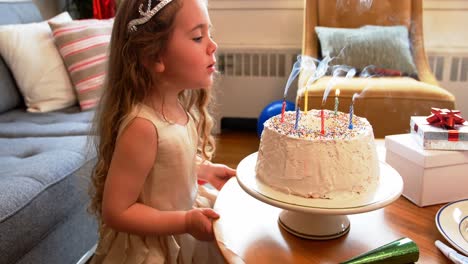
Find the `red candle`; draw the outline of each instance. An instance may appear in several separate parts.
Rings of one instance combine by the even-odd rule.
[[[286,101],[284,97],[282,105],[281,119],[281,123],[285,122],[284,121],[284,116],[286,105]]]
[[[324,111],[325,110],[321,109],[321,134],[323,135],[325,134],[324,125]]]

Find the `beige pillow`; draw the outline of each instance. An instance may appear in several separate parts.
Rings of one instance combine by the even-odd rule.
[[[113,19],[103,20],[90,19],[86,20],[78,20],[64,23],[48,22],[52,30],[56,45],[64,61],[74,87],[76,91],[79,103],[82,110],[91,109],[95,107],[100,99],[105,76],[107,72],[108,49],[113,25]]]
[[[49,27],[47,21],[38,23],[18,24],[0,26],[0,53],[12,72],[27,107],[27,111],[34,112],[46,112],[56,110],[70,106],[76,103],[76,96],[60,55],[57,50]],[[73,21],[68,13],[64,12],[56,16],[49,20],[54,22],[65,21]]]

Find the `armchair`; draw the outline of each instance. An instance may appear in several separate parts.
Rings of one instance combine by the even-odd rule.
[[[383,26],[402,25],[408,28],[412,59],[417,70],[417,79],[402,76],[394,77],[361,78],[357,77],[341,82],[334,86],[324,107],[328,109],[333,109],[333,89],[340,89],[339,101],[340,99],[339,111],[347,112],[354,93],[363,93],[354,101],[354,110],[356,115],[366,117],[373,127],[374,133],[377,138],[392,134],[396,134],[409,132],[410,116],[419,115],[429,115],[431,107],[448,108],[453,110],[455,98],[452,94],[439,86],[428,65],[424,48],[422,18],[422,8],[423,0],[384,0],[372,1],[372,5],[368,8],[359,8],[362,1],[356,0],[305,0],[303,45],[302,54],[317,58],[322,58],[319,39],[315,31],[316,26],[339,28],[358,28],[365,25],[378,25]],[[308,108],[320,108],[322,104],[322,97],[331,77],[325,76],[312,84],[307,88],[308,100]],[[299,75],[298,90],[296,101],[300,108],[304,109],[305,86],[309,76],[304,72]],[[392,56],[392,54],[385,54],[385,56]]]

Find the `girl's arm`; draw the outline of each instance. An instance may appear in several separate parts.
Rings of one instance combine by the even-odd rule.
[[[143,187],[145,180],[153,165],[157,154],[157,131],[152,123],[142,118],[135,118],[127,127],[117,141],[105,184],[103,196],[102,209],[102,218],[105,224],[118,231],[142,235],[160,235],[179,234],[187,232],[186,221],[186,212],[182,211],[161,211],[137,202],[140,193]]]

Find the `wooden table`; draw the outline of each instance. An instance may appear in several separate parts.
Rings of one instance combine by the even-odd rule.
[[[271,206],[248,195],[238,184],[234,177],[221,189],[214,209],[222,215],[214,224],[214,230],[218,245],[226,259],[241,263],[253,263],[257,264],[266,263],[338,263],[403,237],[411,238],[418,246],[420,251],[419,263],[451,263],[434,245],[434,240],[440,240],[448,245],[449,244],[438,231],[435,225],[435,214],[442,205],[431,206],[422,208],[416,206],[402,196],[393,203],[384,208],[362,214],[348,215],[351,225],[349,233],[339,238],[325,241],[316,241],[299,238],[289,233],[278,225],[278,216],[282,209]]]

